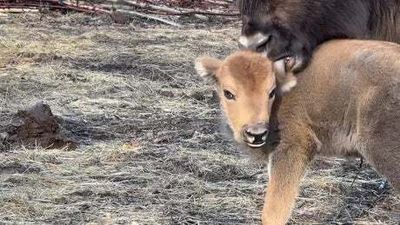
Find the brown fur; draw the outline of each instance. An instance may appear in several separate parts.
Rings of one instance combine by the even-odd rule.
[[[282,86],[284,81],[280,83],[277,75],[273,70],[272,62],[255,53],[247,51],[235,53],[222,62],[214,58],[213,66],[217,60],[219,67],[213,69],[207,65],[213,58],[199,58],[196,67],[208,72],[202,74],[214,77],[221,100],[222,108],[232,129],[237,142],[243,144],[241,133],[244,126],[261,121],[279,124],[280,130],[274,129],[270,136],[278,134],[280,142],[256,149],[269,157],[270,168],[269,173],[270,177],[262,217],[263,224],[285,224],[288,220],[299,190],[299,185],[307,167],[316,154],[333,155],[345,155],[360,154],[381,174],[387,178],[396,190],[400,189],[400,46],[392,43],[375,41],[335,40],[323,44],[316,52],[310,65],[298,75],[298,83],[294,89],[273,99],[268,99],[268,93],[275,85]],[[224,96],[223,90],[228,88],[236,95],[236,101],[228,101]]]
[[[304,69],[310,59],[315,48],[326,41],[339,38],[349,38],[382,40],[400,43],[400,0],[394,0],[285,0],[239,0],[238,4],[242,17],[243,22],[242,29],[242,36],[249,37],[257,33],[261,33],[266,36],[270,37],[268,41],[263,48],[258,44],[253,44],[245,47],[253,46],[250,48],[262,49],[266,51],[268,58],[274,61],[288,55],[297,56],[299,65],[294,68],[298,71]]]

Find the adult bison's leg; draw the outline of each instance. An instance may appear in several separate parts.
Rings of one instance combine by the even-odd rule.
[[[277,150],[270,156],[269,165],[269,183],[267,188],[266,199],[264,205],[262,216],[262,225],[281,225],[286,224],[290,216],[295,203],[295,199],[298,194],[300,183],[307,167],[313,156],[311,148],[302,146],[296,147],[290,146],[287,148]]]

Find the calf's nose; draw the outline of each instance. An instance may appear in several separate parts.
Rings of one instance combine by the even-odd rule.
[[[268,134],[268,128],[267,124],[263,123],[259,123],[254,125],[248,126],[246,126],[243,131],[243,137],[245,142],[251,146],[258,147],[264,145],[266,142]]]

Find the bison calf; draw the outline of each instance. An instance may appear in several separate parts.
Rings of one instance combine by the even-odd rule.
[[[336,40],[325,43],[317,50],[311,63],[304,71],[294,76],[289,72],[296,63],[293,58],[272,62],[261,55],[250,51],[237,52],[222,61],[214,58],[206,57],[199,58],[196,62],[196,70],[203,77],[210,78],[216,85],[220,98],[220,103],[236,141],[245,147],[266,155],[269,159],[269,182],[262,217],[263,224],[285,224],[288,220],[298,193],[299,185],[307,167],[316,154],[333,155],[361,155],[381,174],[387,178],[395,189],[400,190],[400,46],[392,43],[374,41]]]

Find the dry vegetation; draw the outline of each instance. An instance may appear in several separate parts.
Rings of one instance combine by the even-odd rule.
[[[210,87],[202,83],[194,73],[192,62],[196,56],[206,53],[223,57],[236,48],[236,39],[241,26],[235,23],[222,25],[218,22],[178,29],[135,21],[127,25],[115,25],[108,18],[92,17],[76,14],[57,16],[21,15],[0,15],[0,126],[5,126],[15,112],[43,99],[59,118],[66,135],[81,142],[76,150],[32,148],[4,143],[0,144],[0,224],[220,224],[258,224],[264,189],[266,184],[265,167],[257,164],[238,150],[220,134],[218,105]],[[400,224],[400,198],[395,196],[389,187],[379,188],[382,179],[366,165],[358,171],[359,160],[318,159],[306,176],[291,224]]]

